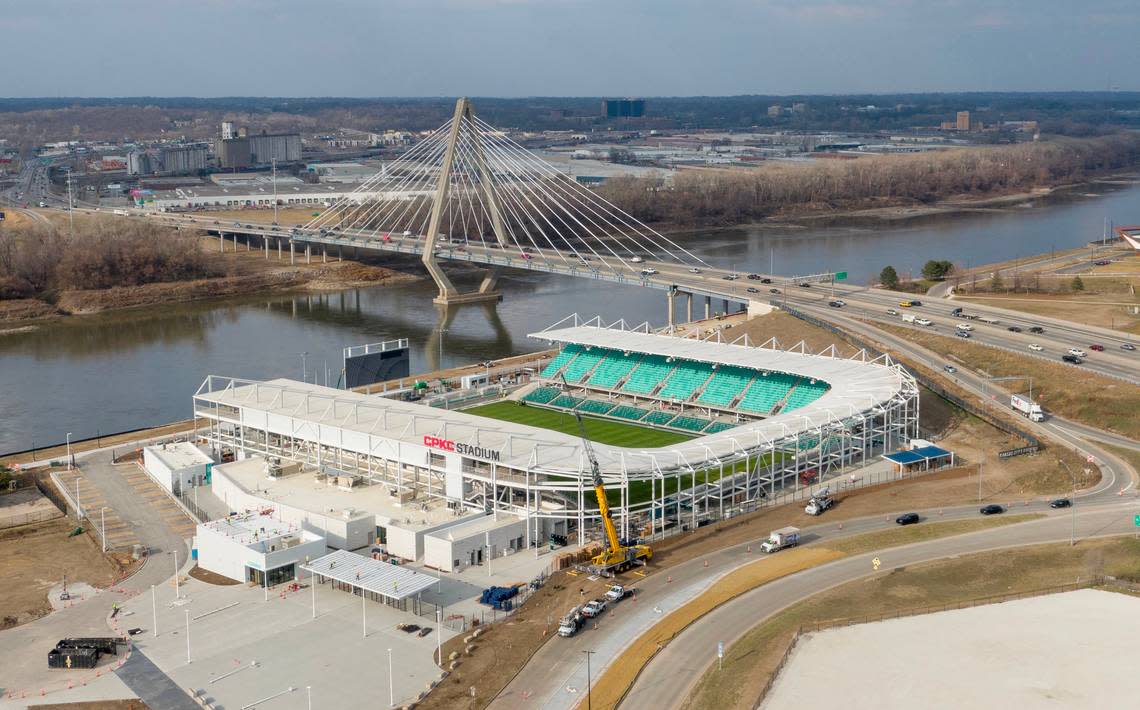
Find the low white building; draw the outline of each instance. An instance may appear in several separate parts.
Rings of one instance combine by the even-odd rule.
[[[143,451],[143,464],[148,473],[166,489],[177,494],[185,490],[205,483],[208,468],[213,464],[213,460],[190,442],[174,442],[145,447]]]
[[[526,542],[526,521],[513,516],[500,516],[497,520],[491,514],[482,517],[452,525],[444,529],[426,533],[423,538],[424,563],[429,567],[446,572],[458,572],[469,566],[486,564],[487,560],[512,554],[524,549]]]
[[[198,565],[204,569],[237,581],[254,583],[260,586],[272,586],[301,578],[301,565],[324,556],[327,550],[324,538],[317,533],[304,529],[293,523],[283,522],[268,516],[253,513],[234,516],[198,525],[196,539]]]

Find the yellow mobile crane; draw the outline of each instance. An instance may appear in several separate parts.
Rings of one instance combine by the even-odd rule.
[[[590,571],[594,573],[621,572],[640,564],[648,563],[652,556],[651,546],[641,544],[628,546],[622,545],[612,519],[598,463],[590,442],[586,435],[585,427],[580,413],[573,412],[577,423],[581,440],[591,466],[592,480],[606,536],[605,549],[591,560]]]

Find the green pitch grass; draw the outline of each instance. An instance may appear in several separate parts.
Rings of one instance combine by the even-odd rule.
[[[695,438],[681,433],[583,416],[587,437],[592,441],[615,446],[633,448],[655,448]],[[570,413],[530,406],[523,406],[511,401],[502,401],[466,409],[465,413],[547,429],[577,436],[579,432],[574,416]]]

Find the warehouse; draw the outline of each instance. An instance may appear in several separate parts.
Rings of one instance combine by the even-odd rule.
[[[207,475],[213,463],[212,459],[192,444],[188,442],[172,442],[143,448],[143,464],[148,473],[167,490],[180,495],[184,490],[206,483]]]

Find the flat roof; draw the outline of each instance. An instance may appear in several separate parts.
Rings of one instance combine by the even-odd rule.
[[[213,460],[190,442],[171,442],[166,444],[161,444],[145,447],[149,451],[172,470],[179,470],[213,462]]]
[[[888,454],[884,454],[883,457],[895,463],[905,465],[931,460],[946,458],[953,455],[950,451],[934,446],[926,446],[915,449],[899,451]]]
[[[338,550],[301,566],[306,571],[384,596],[393,600],[400,600],[414,595],[437,584],[438,579],[416,569],[381,561],[344,550]]]
[[[249,513],[220,519],[199,524],[199,527],[227,537],[231,541],[256,550],[283,538],[298,535],[305,536],[306,532],[298,525],[277,520],[269,516],[256,513]],[[308,533],[312,539],[319,539],[319,535]]]

